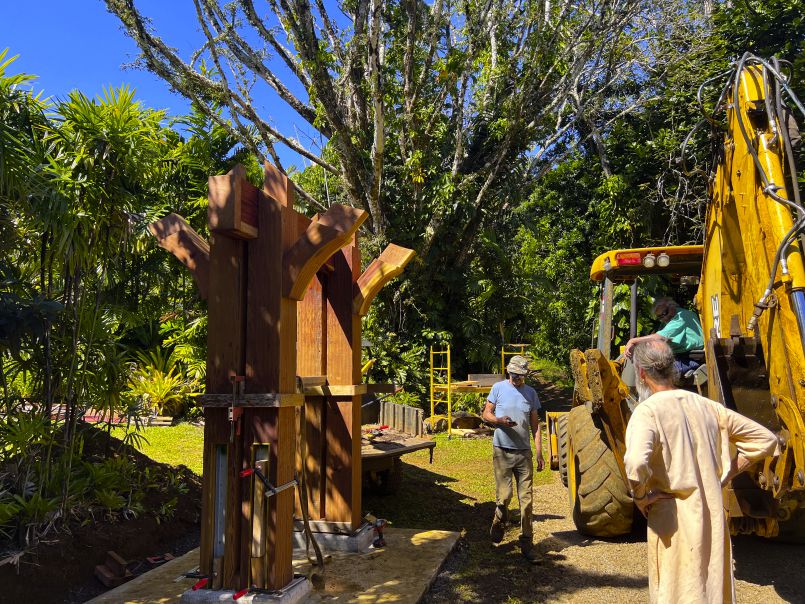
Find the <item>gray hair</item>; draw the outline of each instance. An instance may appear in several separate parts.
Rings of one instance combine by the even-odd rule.
[[[651,340],[635,345],[632,353],[632,357],[635,367],[642,368],[653,381],[664,384],[673,385],[678,381],[679,373],[675,365],[675,357],[669,345],[665,341]]]
[[[666,307],[672,310],[676,311],[679,307],[678,303],[672,298],[668,297],[663,297],[656,299],[652,306],[652,314],[656,314],[657,309],[661,307]]]

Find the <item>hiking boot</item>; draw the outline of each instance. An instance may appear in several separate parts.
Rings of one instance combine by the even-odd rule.
[[[529,563],[534,564],[541,564],[544,560],[539,552],[536,547],[532,546],[522,546],[521,549],[523,555]]]
[[[503,540],[504,534],[504,527],[502,522],[495,520],[492,524],[489,533],[491,539],[493,543],[498,544]]]

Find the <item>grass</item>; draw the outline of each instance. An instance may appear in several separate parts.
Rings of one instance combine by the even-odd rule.
[[[185,423],[181,423],[175,426],[155,427],[147,427],[139,433],[147,440],[136,447],[144,454],[158,462],[169,464],[174,466],[183,465],[198,475],[202,475],[203,443],[203,427]],[[112,433],[117,438],[123,438],[125,433],[123,428],[115,428]]]

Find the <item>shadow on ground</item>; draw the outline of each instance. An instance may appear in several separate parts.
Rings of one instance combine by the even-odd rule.
[[[434,603],[465,601],[497,602],[506,601],[547,601],[569,594],[578,589],[601,587],[644,587],[646,578],[616,573],[599,573],[565,565],[560,568],[557,564],[565,558],[560,552],[567,547],[584,544],[590,540],[574,531],[555,533],[536,544],[546,559],[541,565],[531,565],[523,557],[517,545],[518,528],[510,528],[503,543],[497,546],[490,542],[488,531],[494,508],[494,501],[476,501],[453,488],[458,486],[456,479],[405,463],[403,487],[397,495],[381,496],[366,492],[364,498],[364,507],[376,515],[392,519],[395,527],[440,529],[462,532],[462,537],[423,602]],[[564,518],[559,514],[543,514],[535,516],[536,521]],[[518,527],[518,513],[513,509],[511,526]]]
[[[805,555],[805,545],[783,543],[752,536],[738,536],[733,538],[733,555],[735,562],[735,579],[759,585],[771,585],[780,597],[790,602],[802,602],[805,597],[805,578],[803,562]]]

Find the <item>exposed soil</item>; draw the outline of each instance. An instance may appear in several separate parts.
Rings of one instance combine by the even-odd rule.
[[[182,480],[188,487],[186,494],[150,489],[145,500],[146,510],[155,510],[174,497],[178,499],[173,517],[158,523],[148,511],[134,519],[113,521],[101,518],[100,513],[95,521],[82,526],[76,523],[64,528],[60,533],[52,533],[32,551],[21,558],[18,569],[11,565],[0,567],[0,602],[81,603],[108,590],[94,575],[95,566],[104,563],[107,550],[113,550],[130,563],[129,567],[135,575],[153,568],[144,558],[168,553],[178,556],[198,546],[201,491],[200,478],[184,467],[171,469],[175,473],[179,472]],[[140,469],[148,467],[169,469],[166,465],[157,463],[133,449],[127,447],[126,452]],[[96,431],[96,437],[88,441],[87,454],[91,456],[106,449],[106,434]],[[8,544],[0,543],[0,550],[6,551]]]

